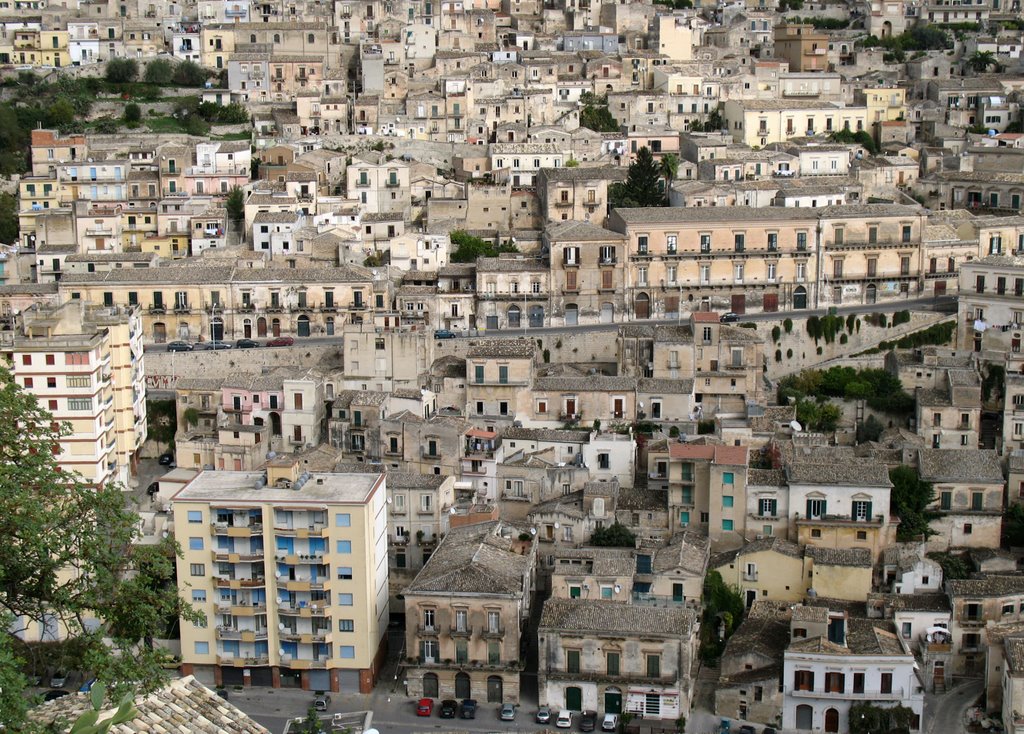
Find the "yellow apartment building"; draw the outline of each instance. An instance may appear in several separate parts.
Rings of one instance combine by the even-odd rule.
[[[182,669],[187,675],[198,669],[211,670],[218,685],[271,686],[353,693],[371,693],[385,656],[388,604],[387,514],[385,474],[302,473],[296,462],[284,458],[270,463],[266,472],[203,471],[172,497],[175,534],[184,554],[176,561],[181,595],[205,616],[205,623],[181,622]]]

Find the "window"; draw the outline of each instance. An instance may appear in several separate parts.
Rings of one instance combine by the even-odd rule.
[[[940,509],[946,511],[951,509],[951,491],[944,491],[940,493]]]
[[[194,577],[201,577],[205,576],[205,564],[199,563],[197,564],[190,564],[190,575]]]
[[[577,650],[566,650],[566,668],[568,673],[580,673],[580,659],[581,653]]]
[[[817,499],[809,498],[806,502],[806,514],[808,518],[821,518],[826,514],[827,503],[825,499]]]
[[[868,501],[854,501],[852,504],[852,519],[855,521],[867,521],[870,519],[872,510],[872,503]]]
[[[192,592],[192,601],[196,603],[205,603],[207,599],[206,592],[205,590],[194,589]]]
[[[734,528],[734,521],[731,519],[722,519],[722,531],[732,531]]]
[[[646,657],[646,663],[647,677],[652,678],[659,678],[661,674],[660,671],[660,654],[648,654]]]
[[[89,398],[70,398],[68,401],[68,411],[88,411],[92,409],[92,400]],[[27,383],[25,387],[30,387]]]
[[[339,593],[338,598],[338,604],[341,606],[353,606],[353,594],[349,593]]]
[[[976,492],[972,492],[971,499],[971,511],[980,511],[983,509],[984,497],[983,493],[975,491]]]
[[[722,504],[723,508],[732,508],[734,505],[734,497],[730,495],[724,495],[722,498]]]
[[[880,692],[884,694],[892,694],[892,680],[893,674],[890,672],[882,672],[880,678]]]
[[[189,523],[202,523],[202,512],[197,510],[191,510],[187,512],[187,518]]]
[[[973,531],[973,525],[970,523],[965,523],[963,529],[963,535],[971,535]]]
[[[607,674],[611,676],[616,676],[620,674],[620,654],[617,652],[608,652],[606,655],[606,662]]]
[[[351,580],[353,577],[353,571],[352,567],[339,566],[337,570],[337,578],[344,580]]]
[[[205,641],[196,641],[194,644],[194,650],[195,654],[200,655],[205,655],[209,654],[209,642]]]
[[[475,383],[480,384],[484,383],[484,365],[476,365],[474,368],[474,379]]]
[[[347,540],[337,540],[336,552],[340,554],[350,554],[352,551],[352,546],[351,541]]]
[[[340,647],[340,658],[345,659],[347,658],[350,659],[355,657],[355,650],[354,646],[348,646],[344,645]]]
[[[200,550],[200,551],[204,549],[204,539],[201,537],[189,537],[189,549],[192,550]]]
[[[775,517],[777,513],[777,500],[770,498],[761,498],[759,501],[759,515],[763,517]]]
[[[339,632],[354,632],[354,620],[348,619],[339,619]]]
[[[336,527],[351,527],[351,515],[348,513],[337,513],[336,516]]]
[[[733,472],[724,472],[722,481],[724,485],[733,485],[734,481],[734,476]]]

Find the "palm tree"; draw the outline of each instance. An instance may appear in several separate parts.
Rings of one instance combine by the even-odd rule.
[[[989,67],[998,66],[995,54],[989,51],[976,51],[972,56],[968,58],[967,63],[969,67],[978,73],[984,73]]]
[[[670,196],[671,184],[678,174],[679,164],[679,157],[672,153],[666,153],[661,159],[659,166],[660,173],[665,180],[665,199],[668,203]]]

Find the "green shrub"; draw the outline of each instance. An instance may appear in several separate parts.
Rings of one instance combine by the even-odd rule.
[[[843,334],[841,335],[840,336],[839,343],[844,345],[848,343],[848,338],[847,334]]]
[[[777,349],[776,351],[775,349],[775,360],[777,363],[782,361],[782,353],[781,349]]]
[[[771,335],[773,342],[778,342],[781,336],[781,328],[777,325],[772,327]]]
[[[129,58],[114,58],[107,62],[105,77],[108,82],[115,83],[128,83],[136,81],[139,72],[137,60]]]
[[[783,323],[783,327],[786,334],[790,334],[792,332],[793,324],[792,320],[790,318],[786,318]]]
[[[715,430],[715,423],[713,419],[703,419],[698,422],[698,435],[714,434]]]

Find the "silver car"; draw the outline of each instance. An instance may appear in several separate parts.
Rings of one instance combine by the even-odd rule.
[[[515,704],[511,703],[505,703],[501,706],[500,713],[500,719],[503,721],[511,721],[515,720],[517,710]]]
[[[545,705],[539,708],[536,714],[535,720],[537,723],[546,724],[550,723],[551,719],[551,708]]]

